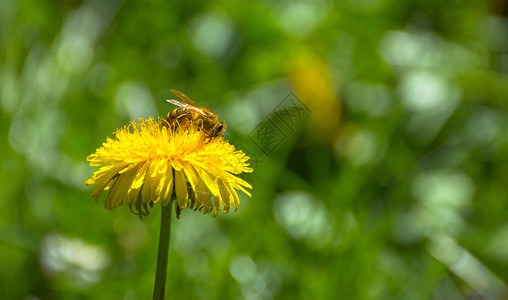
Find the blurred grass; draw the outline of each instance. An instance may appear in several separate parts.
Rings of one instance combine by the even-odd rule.
[[[139,117],[162,116],[171,109],[166,102],[172,88],[185,92],[201,105],[212,108],[228,123],[227,137],[250,155],[256,172],[246,178],[254,186],[252,198],[242,197],[239,211],[214,218],[186,210],[174,224],[169,263],[168,299],[505,299],[508,295],[506,284],[508,276],[508,137],[507,133],[508,59],[508,4],[504,1],[312,1],[206,2],[44,1],[8,0],[0,3],[0,137],[2,141],[0,179],[0,299],[146,299],[152,293],[158,233],[157,212],[141,221],[124,206],[112,213],[103,209],[103,200],[95,205],[84,182],[94,171],[85,160],[115,129]],[[310,115],[283,120],[277,107],[293,91],[297,106],[310,108]],[[256,145],[263,124],[276,133],[276,143]]]

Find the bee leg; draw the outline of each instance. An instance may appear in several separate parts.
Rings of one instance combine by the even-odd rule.
[[[207,143],[208,143],[212,140],[215,135],[215,129],[212,129],[210,133],[208,135],[208,139]]]
[[[203,125],[204,125],[203,120],[204,119],[199,119],[198,124],[198,131],[202,131]]]

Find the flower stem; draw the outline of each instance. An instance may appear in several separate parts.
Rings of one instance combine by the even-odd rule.
[[[154,300],[164,300],[165,291],[168,257],[170,237],[171,228],[172,206],[172,201],[166,206],[161,206],[161,221],[159,242],[155,282],[153,297]]]

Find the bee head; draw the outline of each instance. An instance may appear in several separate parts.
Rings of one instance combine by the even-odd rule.
[[[212,136],[219,136],[223,135],[226,129],[226,125],[224,120],[223,120],[217,124],[213,129],[212,132]]]

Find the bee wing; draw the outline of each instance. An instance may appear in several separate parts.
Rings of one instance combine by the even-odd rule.
[[[186,95],[183,93],[179,91],[171,89],[171,92],[179,98],[184,102],[191,105],[191,106],[198,107],[198,105]]]
[[[176,100],[172,99],[165,100],[174,105],[185,108],[191,110],[192,110],[204,116],[208,116],[206,113],[199,108],[195,106]]]

